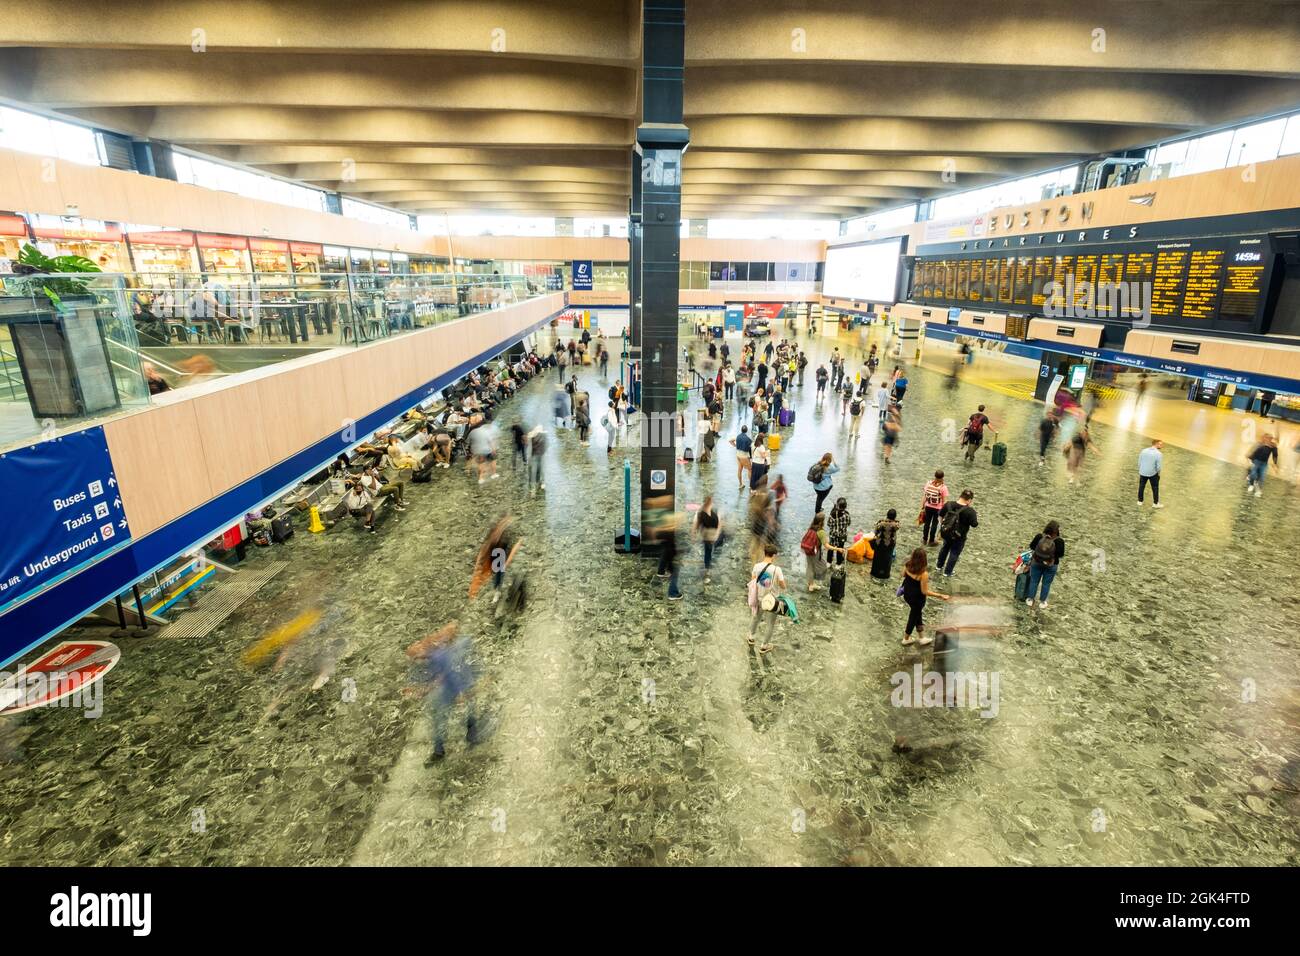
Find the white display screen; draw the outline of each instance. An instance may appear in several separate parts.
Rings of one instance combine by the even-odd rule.
[[[829,297],[862,300],[893,304],[896,294],[902,237],[865,244],[828,248],[822,294]]]

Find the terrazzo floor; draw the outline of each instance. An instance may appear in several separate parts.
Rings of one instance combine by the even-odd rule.
[[[554,438],[545,463],[546,491],[531,499],[505,454],[501,479],[480,486],[458,466],[408,490],[409,511],[391,515],[372,537],[349,525],[249,555],[249,563],[286,558],[292,565],[205,640],[121,639],[123,661],[106,679],[102,717],[52,707],[0,723],[0,860],[8,864],[823,865],[1109,864],[1130,865],[1294,865],[1300,855],[1300,669],[1297,665],[1300,576],[1292,551],[1300,526],[1295,485],[1270,479],[1260,499],[1244,494],[1244,469],[1166,445],[1163,511],[1136,508],[1136,458],[1143,436],[1099,423],[1080,485],[1067,486],[1059,451],[1036,467],[1037,406],[918,367],[912,372],[899,450],[886,466],[870,419],[852,446],[838,403],[815,404],[812,368],[796,399],[798,417],[772,467],[792,488],[783,516],[782,559],[803,619],[778,627],[775,652],[760,661],[746,644],[744,501],[728,444],[713,463],[678,468],[679,509],[712,491],[737,537],[721,550],[712,585],[703,585],[698,547],[683,562],[684,601],[669,603],[650,563],[614,553],[622,512],[622,451],[608,459],[599,427],[587,448],[569,431]],[[919,544],[914,518],[925,479],[941,466],[952,489],[974,488],[980,517],[948,591],[1005,615],[1006,629],[941,655],[900,646],[906,607],[862,565],[851,568],[845,604],[805,593],[798,540],[813,510],[807,467],[827,449],[843,462],[831,497],[846,495],[856,531],[896,506],[904,523],[899,552]],[[431,737],[425,705],[401,692],[411,683],[404,647],[455,617],[475,639],[489,739],[470,750],[454,734],[446,761],[425,767]],[[473,555],[491,519],[510,509],[518,518],[530,604],[517,620],[466,596]],[[965,707],[894,707],[892,676],[915,668],[998,675],[996,717]],[[1069,551],[1045,612],[1012,601],[1010,562],[1050,517],[1060,521]],[[282,668],[245,666],[240,655],[265,635],[313,608],[328,615],[329,628],[302,641]],[[1005,467],[963,462],[955,427],[984,401],[1011,453]],[[549,422],[554,379],[533,382],[497,418],[503,436],[513,419]],[[607,386],[588,368],[582,379],[597,401]],[[926,617],[933,627],[954,610],[932,601]],[[331,679],[311,691],[323,661]],[[828,354],[834,340],[817,339],[815,355]]]

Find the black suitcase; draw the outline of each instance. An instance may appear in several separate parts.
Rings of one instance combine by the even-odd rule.
[[[836,568],[831,571],[830,576],[829,594],[831,599],[834,603],[841,603],[845,595],[846,583],[846,573],[843,569]]]
[[[293,536],[294,532],[290,514],[276,516],[271,522],[271,537],[274,542],[281,543]]]

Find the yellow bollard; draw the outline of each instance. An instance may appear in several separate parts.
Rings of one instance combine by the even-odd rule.
[[[326,530],[320,518],[318,506],[313,505],[310,509],[310,524],[308,530],[312,533],[319,533]]]

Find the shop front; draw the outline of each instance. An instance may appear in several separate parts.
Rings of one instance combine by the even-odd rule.
[[[157,274],[178,274],[199,272],[194,234],[188,231],[174,230],[152,230],[127,225],[126,237],[134,270],[138,273]]]
[[[12,263],[18,259],[22,247],[28,240],[27,224],[25,219],[19,215],[0,215],[0,273],[8,273],[12,271]]]
[[[207,274],[248,274],[251,270],[248,242],[248,237],[198,233],[196,237],[202,271]]]
[[[323,271],[324,247],[320,244],[304,242],[290,242],[289,246],[293,273],[299,277],[319,275]]]
[[[277,277],[287,277],[290,273],[290,245],[287,241],[270,239],[251,238],[249,242],[250,254],[253,270],[258,276]],[[287,284],[287,278],[277,283],[272,279],[273,284]]]
[[[102,272],[117,273],[132,271],[121,228],[115,224],[69,217],[34,215],[32,219],[32,234],[36,237],[36,246],[49,256],[80,256],[94,263]]]

